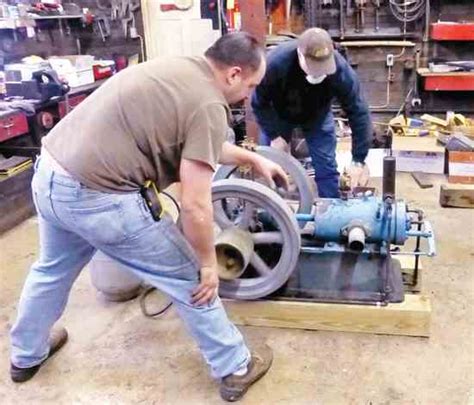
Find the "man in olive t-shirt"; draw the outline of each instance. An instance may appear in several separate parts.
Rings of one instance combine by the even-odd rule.
[[[148,179],[155,180],[161,190],[179,179],[179,168],[182,158],[204,162],[214,170],[226,135],[228,107],[222,91],[213,84],[213,71],[204,57],[190,58],[159,58],[126,70],[104,84],[99,91],[94,92],[69,115],[57,125],[43,141],[43,146],[56,161],[75,178],[90,188],[106,192],[128,192],[136,190]]]
[[[99,249],[171,297],[188,329],[197,342],[213,376],[221,380],[220,392],[223,399],[233,401],[243,396],[250,386],[267,372],[272,362],[272,350],[265,345],[251,354],[240,333],[228,319],[218,296],[218,281],[216,257],[213,241],[213,218],[211,196],[212,175],[217,163],[249,164],[270,183],[275,181],[286,184],[286,176],[281,167],[258,155],[225,142],[229,104],[245,99],[265,75],[264,51],[253,37],[245,33],[234,33],[222,37],[207,50],[204,57],[182,57],[157,59],[126,69],[109,80],[62,120],[44,139],[41,157],[37,161],[32,186],[40,230],[40,255],[29,273],[22,293],[16,322],[12,329],[11,379],[16,382],[23,382],[33,377],[44,362],[68,341],[65,328],[52,328],[63,312],[71,287],[82,269]],[[181,218],[184,236],[168,216],[154,222],[140,195],[139,190],[146,180],[154,180],[161,190],[176,180],[181,182]]]

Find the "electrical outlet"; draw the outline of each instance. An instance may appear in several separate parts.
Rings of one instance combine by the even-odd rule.
[[[387,67],[392,67],[394,64],[394,55],[392,54],[387,54],[386,59],[386,63]]]
[[[138,33],[137,28],[132,26],[132,27],[129,28],[129,32],[130,38],[135,39],[139,37]]]

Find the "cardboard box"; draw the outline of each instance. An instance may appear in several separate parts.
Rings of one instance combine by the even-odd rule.
[[[393,154],[396,158],[396,170],[402,172],[420,172],[434,174],[443,174],[445,165],[445,156],[444,152],[433,152],[411,151],[394,151]]]
[[[434,174],[441,174],[445,173],[445,148],[437,143],[436,137],[413,137],[397,136],[393,138],[392,151],[392,155],[396,157],[396,170],[402,172],[420,172]],[[383,167],[383,157],[389,155],[389,150],[379,149],[370,149],[366,162],[369,166],[371,177],[382,177]],[[337,148],[337,156],[338,170],[340,171],[351,162],[351,144],[350,139],[343,139],[338,141]]]
[[[474,184],[474,152],[464,151],[448,151],[448,171],[449,175],[448,179],[449,183],[453,183]]]
[[[48,58],[53,69],[57,72],[60,79],[65,80],[71,88],[93,83],[94,81],[93,65],[94,57],[89,55],[73,55],[65,56]]]
[[[432,137],[413,138],[407,137],[394,137],[392,146],[393,154],[397,158],[396,171],[407,172],[419,172],[435,174],[443,174],[445,170],[445,148],[437,144],[436,138]]]

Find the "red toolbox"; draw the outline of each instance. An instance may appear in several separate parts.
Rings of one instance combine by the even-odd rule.
[[[85,94],[79,94],[81,95],[74,96],[70,96],[69,99],[69,112],[73,109],[78,105],[84,100],[86,99],[87,95]],[[58,108],[59,116],[62,120],[67,113],[66,102],[64,99],[64,101],[60,101],[58,104]]]
[[[1,117],[0,120],[0,142],[25,134],[29,132],[29,128],[27,119],[25,114],[18,112],[10,115]]]
[[[424,88],[428,91],[474,91],[474,72],[471,73],[446,75],[441,75],[425,76],[425,84]]]
[[[431,72],[426,68],[420,68],[417,72],[424,80],[424,89],[428,91],[474,91],[474,71],[470,72]]]

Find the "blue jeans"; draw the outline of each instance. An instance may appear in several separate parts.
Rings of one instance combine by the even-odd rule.
[[[27,368],[39,364],[48,356],[49,348],[48,339],[51,327],[62,315],[72,286],[82,269],[98,249],[127,266],[134,273],[169,296],[173,301],[187,328],[197,342],[214,378],[221,378],[246,365],[250,359],[249,351],[239,331],[228,319],[220,299],[216,299],[212,304],[197,307],[190,304],[191,292],[199,284],[199,264],[195,253],[177,227],[168,216],[157,222],[153,220],[139,193],[109,194],[90,189],[70,177],[55,173],[43,158],[36,162],[32,186],[34,200],[38,215],[40,242],[39,258],[32,266],[22,291],[16,322],[11,331],[11,362],[18,367]]]
[[[336,147],[337,143],[336,139],[333,114],[331,112],[320,115],[312,124],[301,126],[308,148],[311,159],[315,172],[315,180],[317,187],[319,197],[326,198],[336,198],[340,196],[339,189],[339,173],[337,169],[336,156]],[[282,136],[289,142],[291,138],[291,134],[294,128],[299,127],[298,125],[293,125],[289,123],[285,123],[283,128],[279,129]],[[265,145],[270,145],[271,138],[262,132],[260,138],[260,144]]]

